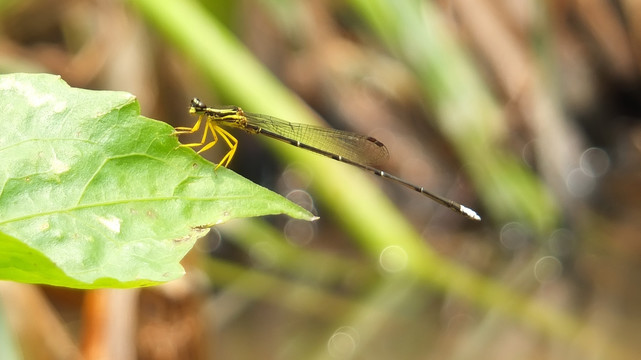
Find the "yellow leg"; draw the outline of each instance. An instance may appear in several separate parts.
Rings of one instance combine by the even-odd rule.
[[[180,147],[193,147],[202,146],[206,141],[208,131],[212,131],[211,132],[213,136],[213,140],[200,149],[197,153],[204,151],[210,148],[216,144],[218,140],[217,134],[213,130],[213,122],[207,121],[201,142],[197,143],[181,144]],[[198,122],[195,126],[199,125]]]
[[[204,115],[200,115],[195,125],[191,128],[187,127],[176,127],[174,133],[176,135],[188,133],[193,133],[199,130]],[[203,135],[203,137],[200,143],[196,143],[182,144],[178,145],[181,147],[194,147],[201,146],[206,140],[207,133],[206,129]],[[214,137],[214,144],[217,140],[216,133],[213,133]]]
[[[201,142],[199,145],[203,145],[204,144],[206,140],[206,136],[207,132],[211,132],[214,138],[214,140],[208,143],[200,149],[197,153],[199,154],[209,149],[214,146],[217,142],[218,141],[218,137],[216,133],[216,128],[215,124],[211,121],[210,121],[206,124],[205,133]]]
[[[230,149],[221,160],[216,167],[217,170],[221,166],[227,167],[228,166],[236,151],[238,142],[236,138],[227,131],[217,126],[214,121],[210,121],[208,117],[205,126],[205,130],[201,142],[197,143],[181,144],[180,147],[195,147],[202,146],[202,148],[196,152],[199,154],[213,147],[218,141],[218,134],[226,143]],[[203,116],[202,114],[192,128],[186,127],[176,127],[174,134],[194,133],[200,128],[204,114]],[[207,135],[210,131],[212,133],[213,139],[210,143],[206,143]]]
[[[175,134],[193,133],[197,131],[199,129],[204,115],[200,115],[197,121],[192,128],[186,127],[176,127],[174,133]]]
[[[216,169],[221,166],[227,167],[228,166],[236,151],[238,143],[237,139],[225,130],[219,127],[214,127],[214,129],[227,144],[230,148],[230,150],[221,160],[219,164]]]

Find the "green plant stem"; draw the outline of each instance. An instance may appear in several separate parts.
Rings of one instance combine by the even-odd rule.
[[[509,131],[505,125],[498,105],[483,82],[471,59],[459,45],[449,29],[436,5],[430,2],[412,0],[396,2],[384,0],[349,0],[353,7],[369,24],[391,51],[404,60],[417,76],[425,98],[437,116],[435,118],[441,131],[454,147],[466,168],[493,217],[501,222],[516,221],[524,222],[541,234],[548,234],[559,221],[559,209],[544,186],[525,166],[502,145],[508,141]]]

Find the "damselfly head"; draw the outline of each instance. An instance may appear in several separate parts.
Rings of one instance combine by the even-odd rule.
[[[206,109],[206,105],[199,99],[197,98],[193,98],[191,101],[190,108],[189,112],[193,114],[194,113],[198,112],[203,111]]]

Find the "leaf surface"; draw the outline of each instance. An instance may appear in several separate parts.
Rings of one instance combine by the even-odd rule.
[[[172,127],[167,124],[140,116],[140,108],[134,96],[125,92],[95,91],[71,88],[57,76],[41,74],[0,75],[0,232],[0,278],[25,282],[85,288],[146,286],[174,279],[185,273],[179,261],[212,226],[234,218],[284,213],[296,218],[312,220],[311,214],[277,194],[257,185],[222,167],[214,171],[215,166],[187,148],[180,148]]]

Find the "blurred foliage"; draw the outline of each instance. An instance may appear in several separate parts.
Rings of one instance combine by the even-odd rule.
[[[634,2],[397,1],[168,1],[130,0],[126,2],[23,1],[3,9],[0,67],[7,69],[30,67],[57,73],[76,87],[125,90],[138,95],[144,113],[183,126],[194,121],[185,113],[189,97],[198,96],[209,104],[231,102],[248,110],[298,122],[318,122],[321,116],[333,126],[372,135],[387,144],[392,158],[383,168],[478,210],[484,221],[478,225],[438,207],[420,196],[346,166],[284,145],[243,137],[231,168],[299,201],[322,218],[309,225],[278,218],[258,223],[236,223],[214,228],[219,235],[202,242],[203,251],[186,260],[187,277],[154,290],[145,290],[138,299],[140,315],[134,352],[141,358],[159,356],[154,345],[163,344],[165,357],[179,357],[197,349],[222,358],[328,358],[569,358],[631,358],[638,353],[639,295],[634,274],[639,265],[639,142],[639,70],[640,10]],[[82,334],[85,355],[89,345],[110,343],[102,337],[91,337],[91,325]],[[85,322],[92,324],[92,302],[86,303]],[[260,149],[268,147],[278,160]],[[288,164],[281,176],[279,163]]]

